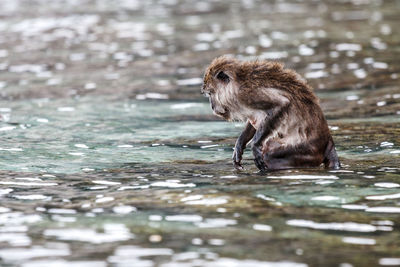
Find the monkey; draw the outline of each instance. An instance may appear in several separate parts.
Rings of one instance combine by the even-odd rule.
[[[252,150],[256,167],[262,172],[283,169],[311,167],[318,167],[323,163],[326,168],[336,169],[340,168],[340,163],[332,137],[318,100],[311,87],[299,74],[290,69],[286,69],[282,63],[264,60],[246,61],[240,61],[230,56],[221,56],[214,59],[205,71],[201,93],[208,98],[214,114],[228,121],[239,121],[247,123],[244,129],[236,141],[232,158],[234,167],[238,170],[244,170],[241,162],[243,153],[248,143],[252,140]]]

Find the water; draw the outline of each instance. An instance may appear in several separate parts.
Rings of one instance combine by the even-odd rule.
[[[400,265],[399,239],[400,207],[400,129],[399,48],[400,35],[398,27],[400,7],[397,1],[335,1],[310,2],[285,1],[266,3],[255,1],[168,1],[78,1],[50,2],[0,1],[0,166],[0,265],[7,266],[332,266]],[[209,105],[199,92],[204,67],[217,55],[230,53],[244,59],[259,58],[280,60],[306,77],[317,93],[331,129],[344,168],[337,171],[318,169],[289,170],[258,174],[248,148],[244,156],[245,171],[236,173],[231,164],[232,147],[243,125],[219,120],[212,115]]]

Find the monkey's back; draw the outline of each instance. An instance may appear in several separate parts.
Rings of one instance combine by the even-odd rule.
[[[273,131],[262,143],[262,150],[265,163],[268,169],[279,169],[301,167],[316,167],[323,163],[327,166],[339,167],[339,163],[327,122],[319,105],[318,100],[312,89],[302,77],[293,70],[284,69],[282,64],[271,62],[248,62],[239,73],[239,81],[241,85],[239,97],[246,106],[261,109],[267,114],[274,112],[274,106],[284,106],[279,115],[271,116]],[[258,127],[256,122],[254,128]]]

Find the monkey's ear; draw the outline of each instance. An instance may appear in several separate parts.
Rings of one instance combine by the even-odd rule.
[[[217,80],[218,79],[224,82],[224,83],[228,83],[230,79],[229,76],[222,71],[220,71],[217,76]]]

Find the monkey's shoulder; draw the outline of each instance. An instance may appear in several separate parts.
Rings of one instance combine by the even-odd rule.
[[[291,99],[290,94],[287,92],[278,88],[268,87],[249,87],[243,86],[239,91],[238,98],[241,103],[249,107],[259,109],[268,109],[272,108],[276,106],[283,106],[289,103]]]

